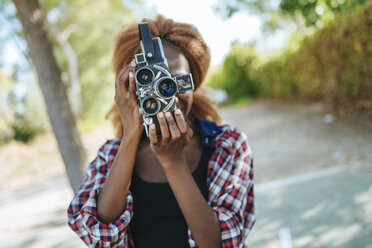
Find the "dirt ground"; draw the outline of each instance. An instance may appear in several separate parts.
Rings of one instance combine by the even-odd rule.
[[[246,133],[251,144],[254,156],[256,184],[267,181],[339,165],[359,165],[372,168],[372,112],[367,112],[342,116],[335,114],[321,103],[298,103],[268,100],[260,100],[252,103],[247,106],[223,108],[221,112],[223,118],[228,122],[238,127]]]
[[[220,112],[224,120],[242,130],[248,135],[254,155],[255,175],[255,183],[257,184],[338,165],[352,166],[357,165],[372,171],[372,113],[368,112],[343,116],[335,114],[320,103],[298,103],[269,100],[258,100],[245,106],[221,108]],[[64,168],[53,135],[49,133],[39,137],[29,145],[13,142],[0,148],[0,217],[2,221],[0,225],[0,243],[0,247],[52,247],[47,245],[36,246],[35,240],[43,240],[41,233],[48,232],[52,229],[59,233],[58,228],[66,229],[66,209],[72,197],[72,193],[64,173]],[[93,159],[97,150],[108,138],[112,138],[111,125],[107,123],[90,134],[83,135],[83,141],[88,153],[89,160]],[[62,246],[53,245],[53,247],[68,247],[65,239]],[[12,245],[6,246],[7,242]]]

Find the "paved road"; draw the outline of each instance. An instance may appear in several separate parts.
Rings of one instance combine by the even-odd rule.
[[[247,241],[248,246],[252,248],[299,247],[309,247],[326,248],[330,247],[345,248],[372,248],[372,170],[359,167],[350,168],[346,165],[333,167],[292,177],[259,184],[256,189],[257,222]],[[284,245],[288,233],[291,246]]]
[[[367,248],[372,247],[372,181],[372,120],[369,115],[343,117],[326,115],[330,112],[318,104],[292,106],[282,102],[268,101],[259,101],[244,107],[225,108],[221,111],[223,118],[246,132],[251,142],[255,156],[256,188],[256,203],[257,221],[251,234],[247,241],[250,247],[281,247],[280,242],[293,243],[295,247],[344,247]],[[85,247],[77,237],[66,225],[66,209],[72,197],[72,192],[64,175],[58,173],[22,187],[0,188],[0,248]]]

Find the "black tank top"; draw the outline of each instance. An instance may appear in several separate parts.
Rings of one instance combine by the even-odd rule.
[[[146,181],[140,178],[134,168],[130,190],[133,196],[133,200],[134,204],[133,208],[134,214],[130,223],[130,227],[134,243],[136,248],[176,248],[190,247],[188,241],[187,224],[170,186],[168,182],[160,183],[154,183]],[[209,147],[203,146],[201,158],[197,167],[192,173],[193,177],[206,201],[207,199],[207,170],[208,164],[212,151]]]

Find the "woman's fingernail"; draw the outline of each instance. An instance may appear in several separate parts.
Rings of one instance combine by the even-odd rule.
[[[159,118],[163,118],[164,116],[163,112],[161,112],[158,114]]]
[[[136,66],[136,64],[134,60],[131,62],[131,66],[134,67]]]
[[[151,124],[150,127],[153,131],[155,129],[155,125],[153,124]]]
[[[176,109],[175,114],[180,115],[181,113],[180,109]]]
[[[132,78],[133,78],[133,72],[131,70],[129,73],[129,77]]]
[[[170,112],[166,112],[165,115],[167,118],[170,118],[171,116]]]

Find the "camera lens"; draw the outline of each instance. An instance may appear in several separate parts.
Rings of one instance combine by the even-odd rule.
[[[159,94],[163,97],[168,98],[174,96],[177,92],[177,85],[175,81],[173,79],[169,78],[165,78],[157,83],[157,90]]]
[[[144,68],[138,71],[137,70],[136,76],[137,82],[142,85],[145,86],[151,83],[153,79],[153,73],[150,69]]]
[[[152,97],[150,97],[143,100],[141,106],[142,104],[142,110],[143,108],[144,112],[150,115],[154,115],[155,114],[159,111],[160,107],[160,104],[158,100]]]

